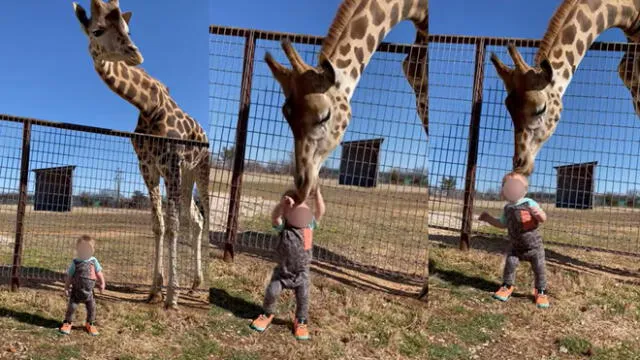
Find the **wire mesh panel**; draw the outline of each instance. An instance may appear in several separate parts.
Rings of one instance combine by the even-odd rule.
[[[28,179],[26,186],[26,206],[23,219],[21,268],[18,275],[23,279],[60,281],[75,255],[75,245],[78,238],[85,234],[95,238],[95,255],[104,269],[108,284],[151,285],[154,270],[155,242],[149,192],[139,170],[138,158],[133,150],[132,142],[148,141],[154,150],[203,145],[180,145],[171,140],[127,134],[116,136],[94,129],[90,131],[74,126],[61,128],[39,121],[29,126]],[[16,231],[15,221],[18,211],[20,167],[14,163],[20,161],[23,125],[19,122],[0,121],[0,127],[3,132],[3,160],[9,162],[2,169],[2,217],[0,233],[12,242]],[[184,234],[180,232],[177,251],[179,284],[187,289],[191,286],[195,272],[194,243]],[[3,268],[12,266],[14,248],[2,245],[0,254]],[[165,239],[163,259],[166,280],[169,268],[169,241]],[[165,186],[161,185],[160,199],[165,210],[167,205]],[[204,235],[204,247],[209,239]],[[203,255],[204,267],[207,259]],[[169,219],[164,224],[167,229]]]
[[[548,214],[548,222],[541,228],[545,241],[577,246],[640,254],[640,211],[638,170],[640,159],[640,122],[634,110],[634,101],[618,75],[617,69],[627,45],[596,42],[580,64],[563,98],[564,109],[556,131],[537,156],[534,172],[530,178],[530,196],[540,203]],[[503,40],[499,46],[488,41],[484,86],[484,97],[478,167],[476,213],[485,210],[498,214],[503,204],[499,197],[499,189],[502,176],[511,169],[514,144],[512,123],[503,101],[507,94],[502,83],[488,59],[490,52],[495,52],[507,65],[512,64]],[[537,42],[517,39],[516,44],[528,63],[532,64],[537,48]],[[474,229],[483,232],[490,229],[479,222]]]
[[[342,143],[328,158],[321,171],[320,187],[327,205],[327,214],[314,235],[314,258],[339,265],[417,278],[425,274],[428,253],[427,234],[427,214],[428,184],[437,180],[440,174],[427,172],[429,148],[425,131],[416,111],[415,96],[402,71],[402,63],[410,46],[384,43],[385,51],[378,50],[367,67],[351,102],[353,116]],[[245,250],[271,250],[275,245],[274,233],[271,229],[270,213],[285,190],[293,186],[293,136],[281,112],[284,96],[263,59],[267,50],[282,64],[288,64],[278,42],[285,34],[250,31],[213,27],[210,42],[211,69],[212,107],[211,151],[219,161],[213,171],[221,189],[230,184],[230,158],[235,150],[235,126],[239,121],[228,118],[223,109],[238,104],[241,90],[224,96],[226,90],[215,92],[221,83],[230,88],[244,80],[236,78],[242,73],[244,57],[243,48],[252,35],[255,39],[255,56],[252,69],[250,106],[240,205],[238,244]],[[315,64],[321,39],[291,34],[290,38],[306,63]]]
[[[15,243],[16,217],[16,206],[18,199],[19,180],[21,157],[22,131],[23,133],[22,125],[18,123],[0,121],[0,136],[1,140],[0,145],[0,236],[0,272],[0,276],[8,278],[11,274],[11,265],[13,261],[13,255]]]

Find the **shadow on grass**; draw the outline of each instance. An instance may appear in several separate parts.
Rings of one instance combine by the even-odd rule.
[[[640,284],[640,271],[636,271],[616,268],[596,263],[590,263],[558,252],[547,248],[545,248],[545,255],[547,263],[551,265],[563,265],[576,272],[590,272],[594,271],[628,278],[630,279],[619,279],[620,281],[633,284]],[[503,236],[494,235],[496,236],[475,235],[471,242],[473,248],[490,253],[499,254],[504,254],[508,248],[509,244],[508,239]],[[432,236],[429,240],[446,246],[455,247],[459,247],[459,237],[455,236]],[[590,251],[587,249],[580,249],[586,251]]]
[[[10,309],[0,308],[0,317],[8,317],[20,322],[31,325],[40,327],[49,328],[56,328],[60,325],[60,321],[54,319],[48,318],[35,314],[24,312],[15,311]]]
[[[264,312],[262,307],[252,302],[246,300],[240,297],[231,295],[224,289],[214,288],[210,288],[209,293],[209,302],[213,305],[230,312],[237,318],[248,319],[254,319]],[[273,324],[280,325],[285,325],[288,323],[276,317],[273,321]]]

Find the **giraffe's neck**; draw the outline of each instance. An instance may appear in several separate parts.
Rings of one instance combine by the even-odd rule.
[[[123,62],[95,61],[94,65],[97,72],[101,78],[112,91],[139,109],[142,114],[151,115],[157,111],[165,102],[169,100],[168,90],[161,82],[147,74],[143,69],[127,65]]]
[[[549,28],[543,39],[543,43],[536,57],[536,63],[546,57],[550,62],[554,71],[552,84],[553,90],[563,96],[569,85],[578,66],[597,37],[606,30],[612,28],[619,28],[628,33],[633,29],[640,10],[640,4],[636,5],[637,1],[631,0],[615,1],[599,0],[583,1],[565,0],[565,2],[552,18]]]
[[[351,98],[364,70],[378,46],[389,32],[400,22],[404,20],[412,20],[420,32],[427,33],[428,11],[428,0],[346,0],[341,7],[328,36],[329,41],[324,44],[320,56],[320,61],[329,60],[342,75],[340,88]]]

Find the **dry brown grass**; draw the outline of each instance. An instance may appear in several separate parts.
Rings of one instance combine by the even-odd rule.
[[[532,278],[526,265],[522,265],[518,275],[519,296],[506,303],[493,302],[488,293],[496,287],[502,256],[481,250],[463,254],[448,246],[433,248],[432,257],[434,265],[429,305],[405,296],[392,295],[382,289],[414,293],[420,289],[407,286],[401,287],[369,277],[334,270],[321,264],[314,266],[310,325],[313,339],[308,343],[297,343],[291,335],[289,318],[295,306],[292,294],[286,292],[279,304],[280,320],[263,334],[253,333],[248,326],[251,318],[258,312],[264,288],[273,263],[241,254],[231,266],[215,259],[209,269],[214,296],[212,305],[207,305],[202,297],[183,302],[180,312],[168,312],[140,302],[145,294],[126,294],[110,292],[98,296],[100,337],[92,338],[78,329],[68,337],[57,335],[55,328],[64,313],[65,300],[56,286],[12,293],[4,289],[0,290],[0,330],[3,334],[0,358],[15,359],[378,359],[488,359],[499,353],[504,358],[539,359],[580,359],[580,351],[589,351],[598,359],[635,359],[640,357],[640,291],[637,287],[619,283],[606,276],[580,273],[549,265],[549,278],[552,307],[546,311],[536,310],[528,293]],[[78,319],[85,313],[80,309]]]
[[[384,281],[379,278],[321,264],[314,265],[311,314],[312,342],[300,344],[291,337],[288,319],[295,307],[291,294],[284,295],[280,304],[281,321],[262,335],[248,329],[249,319],[257,314],[273,262],[242,253],[231,266],[220,261],[218,249],[207,266],[208,284],[213,290],[213,305],[207,305],[204,298],[181,298],[181,312],[173,313],[143,303],[145,292],[108,292],[99,298],[99,324],[102,334],[94,339],[77,330],[69,337],[57,336],[55,329],[66,308],[58,282],[13,293],[0,289],[1,359],[247,359],[488,359],[499,353],[502,358],[542,359],[581,359],[588,352],[596,359],[640,359],[640,291],[636,285],[640,278],[637,258],[547,245],[548,274],[552,308],[547,311],[536,310],[529,295],[532,279],[527,263],[518,271],[518,295],[505,304],[494,302],[489,295],[498,285],[505,243],[498,239],[474,238],[472,251],[463,254],[457,250],[458,234],[431,230],[431,289],[429,306],[412,298],[420,287]],[[314,238],[315,244],[364,265],[416,275],[423,274],[427,256],[426,225],[427,205],[420,191],[403,191],[405,187],[363,189],[326,184],[323,188],[329,210]],[[63,271],[73,254],[73,237],[86,231],[98,237],[98,255],[110,280],[147,283],[151,277],[152,241],[148,211],[79,208],[65,214],[28,212],[26,220],[25,266],[45,274]],[[568,233],[564,242],[609,238],[610,246],[619,246],[618,237],[632,241],[640,219],[638,211],[597,209],[588,211],[556,210],[546,206],[550,221],[544,226],[546,238]],[[268,213],[287,183],[280,177],[266,182],[263,175],[244,178],[241,231],[269,232]],[[460,224],[461,201],[431,199],[431,220],[445,224]],[[213,232],[225,226],[228,203],[225,178],[214,182]],[[11,238],[15,227],[15,207],[0,207],[0,235]],[[181,282],[189,281],[189,246],[181,246]],[[13,245],[0,242],[0,261],[9,264]],[[479,202],[476,209],[498,213],[502,202]],[[602,227],[603,222],[617,228],[609,231]]]

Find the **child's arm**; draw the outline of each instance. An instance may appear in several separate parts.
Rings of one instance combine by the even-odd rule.
[[[101,294],[105,289],[106,287],[106,283],[103,271],[101,271],[96,274],[99,284],[99,288]]]
[[[70,290],[73,274],[74,276],[75,268],[75,262],[72,261],[67,271],[65,278],[64,292],[67,297],[70,296]]]
[[[484,212],[480,215],[479,220],[482,221],[486,222],[493,226],[498,228],[505,229],[506,225],[499,219],[492,216],[486,212]]]
[[[323,197],[320,191],[319,186],[316,190],[316,194],[315,195],[316,199],[315,204],[315,214],[314,214],[316,221],[320,221],[320,220],[323,216],[325,213],[326,209]]]
[[[98,282],[100,293],[104,291],[106,287],[106,283],[103,270],[98,260],[94,258],[96,277]]]
[[[70,289],[71,281],[71,277],[68,273],[65,277],[64,291],[66,296],[70,296]]]
[[[538,206],[534,206],[530,208],[530,210],[531,214],[537,219],[539,223],[544,223],[547,219],[546,213]]]
[[[277,227],[281,225],[282,223],[282,205],[280,202],[279,204],[275,206],[272,212],[271,216],[272,222],[272,226]]]

